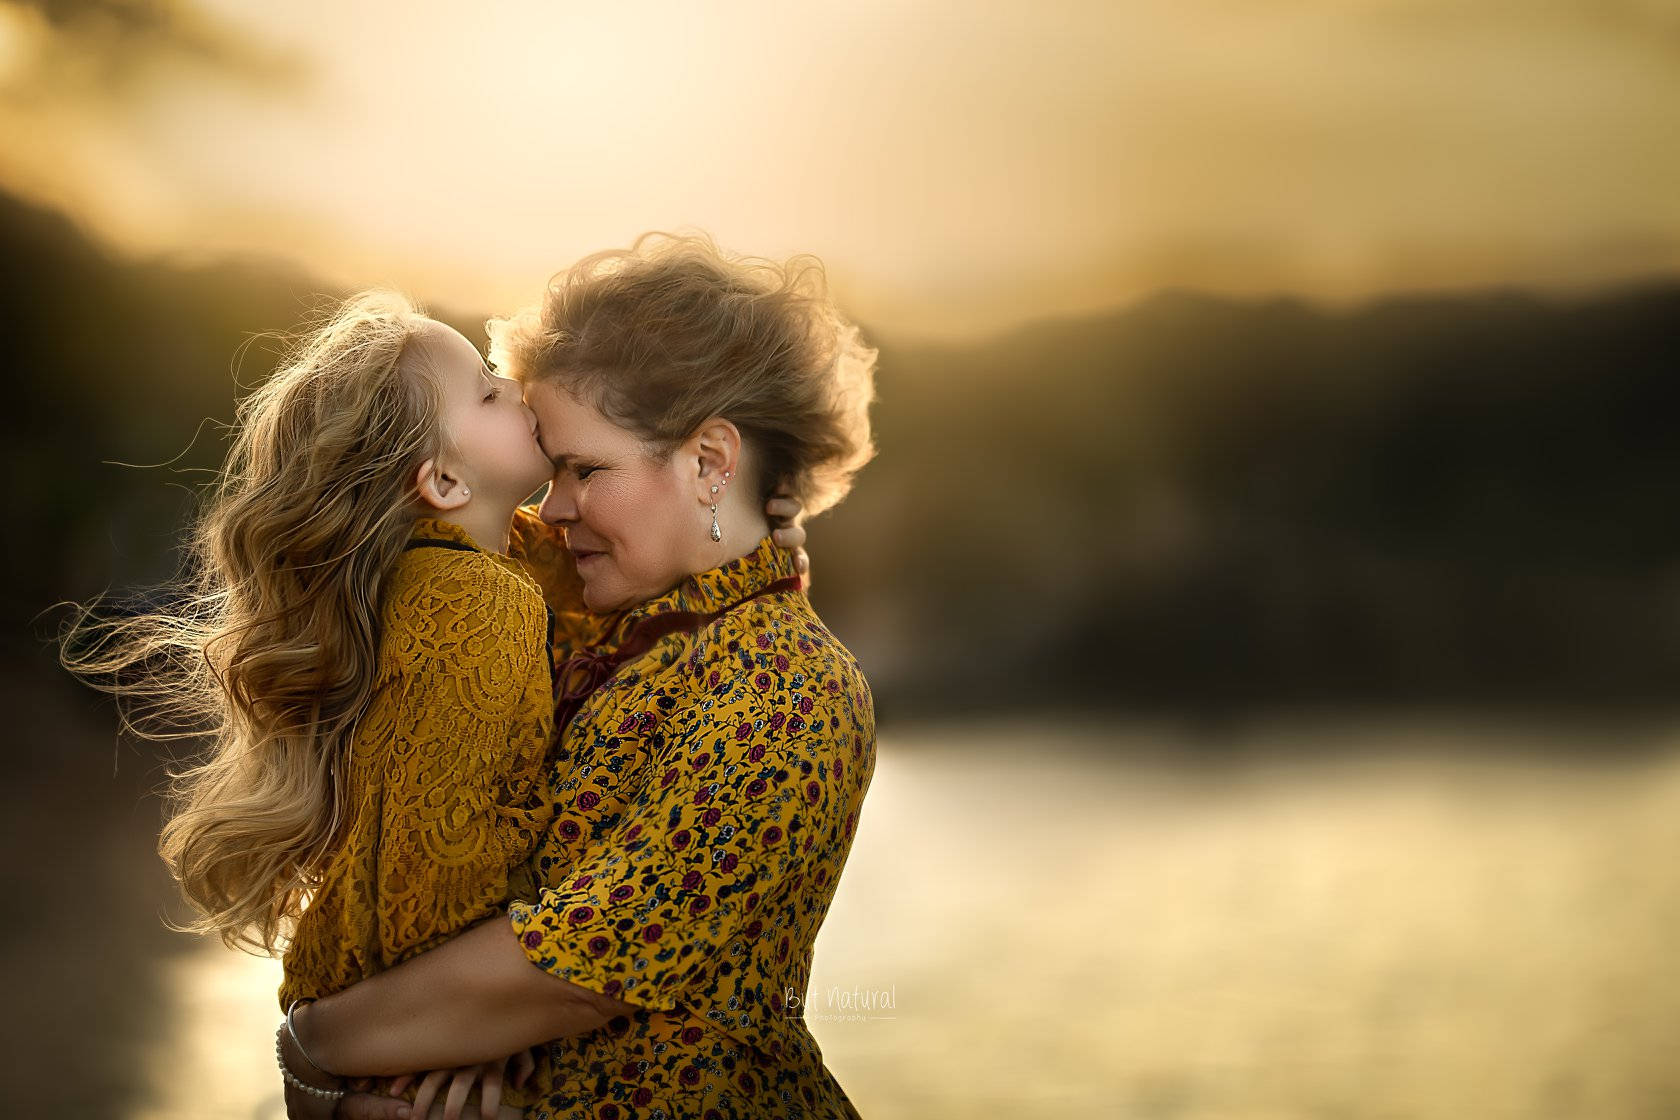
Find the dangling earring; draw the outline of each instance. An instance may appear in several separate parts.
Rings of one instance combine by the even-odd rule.
[[[710,529],[710,537],[715,542],[720,542],[722,535],[720,526],[717,520],[717,507],[715,503],[715,496],[719,493],[720,485],[716,483],[709,488],[714,500],[710,507],[712,515],[712,523]],[[723,477],[725,486],[731,472],[725,471]]]

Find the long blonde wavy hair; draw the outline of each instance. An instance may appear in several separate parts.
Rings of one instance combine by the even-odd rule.
[[[291,345],[276,372],[241,403],[230,454],[192,529],[185,574],[136,609],[96,603],[78,610],[60,638],[60,660],[84,681],[117,696],[125,728],[153,740],[207,736],[207,750],[170,776],[169,809],[158,849],[198,916],[188,930],[218,935],[228,944],[276,953],[332,851],[344,808],[338,774],[353,729],[375,687],[380,588],[411,535],[415,468],[438,451],[442,437],[438,385],[403,355],[428,321],[414,304],[396,293],[370,290],[341,302]]]

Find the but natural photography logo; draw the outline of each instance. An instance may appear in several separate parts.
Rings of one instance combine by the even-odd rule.
[[[853,987],[848,989],[835,985],[821,993],[807,992],[804,997],[791,987],[784,988],[784,1017],[827,1022],[853,1022],[897,1019],[896,983],[886,988]]]

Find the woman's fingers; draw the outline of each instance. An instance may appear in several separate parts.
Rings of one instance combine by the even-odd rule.
[[[503,1062],[490,1062],[482,1066],[483,1078],[481,1085],[480,1112],[481,1120],[496,1120],[501,1101],[503,1080]]]
[[[426,1074],[420,1083],[413,1105],[412,1116],[417,1120],[425,1120],[438,1091],[452,1074],[452,1070],[435,1070]]]
[[[445,1101],[443,1120],[462,1120],[462,1110],[470,1090],[478,1079],[479,1073],[478,1067],[458,1069],[452,1078]]]
[[[337,1111],[330,1114],[337,1120],[402,1120],[410,1115],[408,1102],[402,1100],[370,1093],[360,1093],[347,1096],[339,1101]],[[290,1114],[300,1116],[308,1114]]]
[[[306,1094],[288,1084],[283,1091],[287,1120],[329,1120],[336,1115],[334,1111],[334,1102]],[[344,1114],[354,1120],[363,1120],[350,1114]],[[371,1117],[366,1120],[383,1120],[378,1117]]]
[[[516,1087],[522,1087],[535,1071],[537,1050],[533,1048],[522,1052],[514,1056],[515,1067],[516,1071],[511,1083]]]
[[[415,1079],[415,1074],[404,1074],[389,1079],[386,1089],[387,1095],[394,1097],[400,1096]]]

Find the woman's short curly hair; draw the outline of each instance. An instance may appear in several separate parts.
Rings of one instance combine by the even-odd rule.
[[[800,255],[782,263],[725,254],[708,237],[648,233],[628,249],[593,254],[552,279],[541,305],[489,323],[493,362],[518,380],[556,382],[667,453],[713,415],[733,421],[758,458],[761,501],[785,483],[812,516],[834,506],[850,489],[852,477],[874,454],[868,410],[874,396],[875,353],[828,297],[822,264],[813,257]]]

